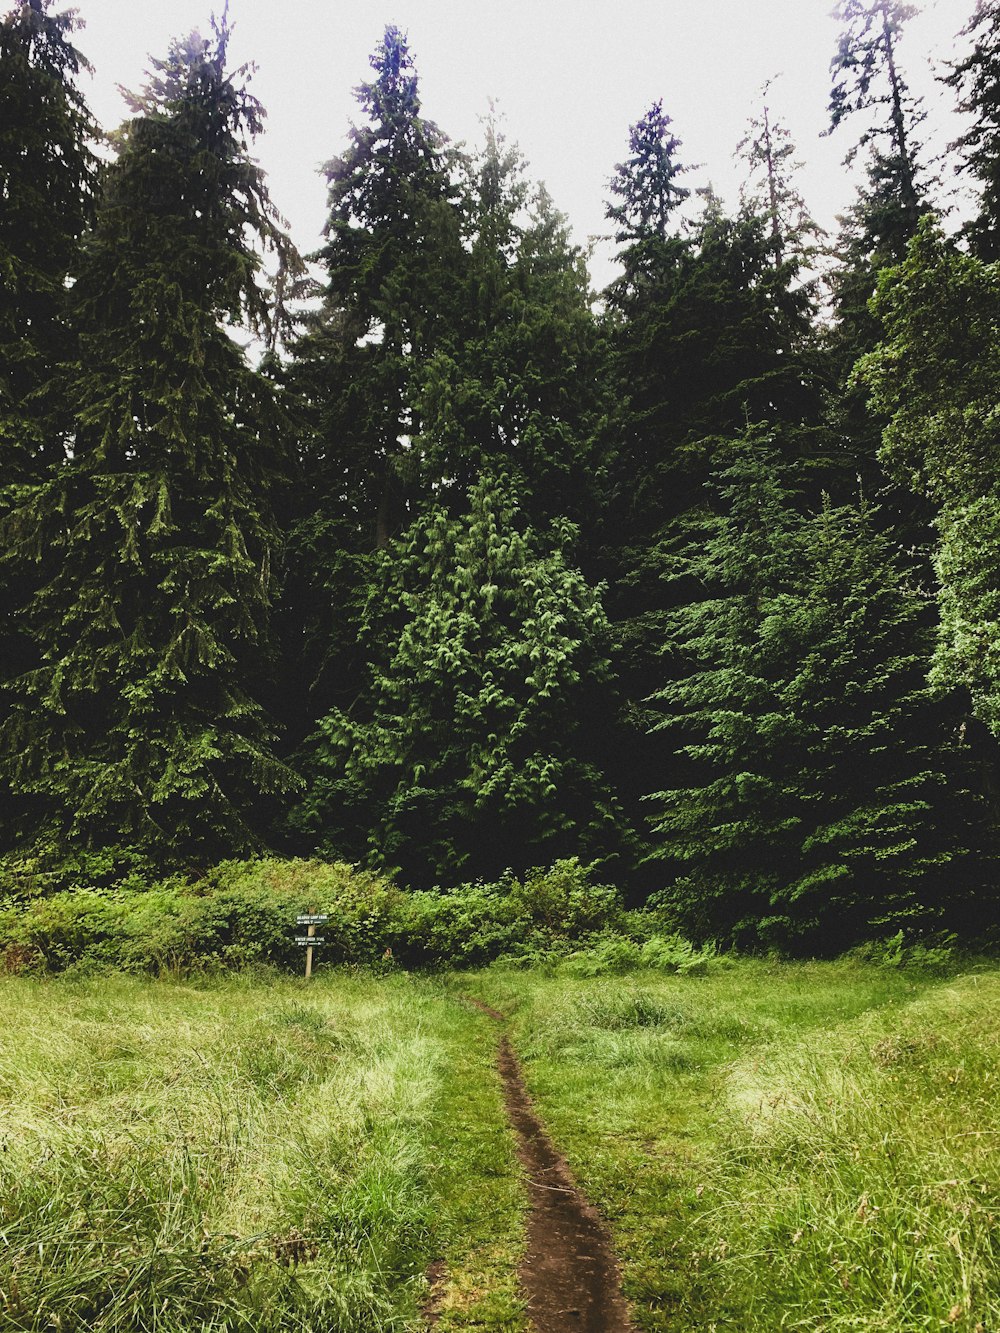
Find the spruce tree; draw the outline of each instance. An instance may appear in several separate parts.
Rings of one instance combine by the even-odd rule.
[[[762,88],[760,109],[749,121],[746,133],[737,146],[737,155],[746,163],[747,177],[741,186],[740,197],[743,213],[764,218],[774,265],[778,269],[791,260],[799,269],[808,268],[820,230],[812,218],[795,182],[795,175],[801,164],[796,159],[796,148],[789,131],[770,105],[771,80]]]
[[[899,60],[899,37],[906,22],[918,11],[900,0],[840,0],[835,13],[845,25],[831,67],[834,78],[830,102],[830,133],[849,119],[860,116],[865,127],[846,158],[850,163],[861,149],[867,149],[866,182],[847,218],[839,244],[842,260],[832,282],[842,338],[848,341],[845,357],[849,359],[872,346],[879,333],[866,304],[873,293],[878,269],[901,259],[927,204],[917,136],[925,114],[920,100],[912,96]]]
[[[227,29],[224,19],[208,41],[193,33],[156,62],[146,91],[132,99],[133,116],[118,133],[98,216],[73,294],[80,349],[71,384],[75,406],[72,457],[17,494],[4,528],[8,547],[33,557],[53,554],[52,575],[33,599],[29,621],[41,662],[16,683],[17,698],[3,735],[4,766],[12,789],[31,803],[23,832],[40,849],[132,847],[158,864],[193,865],[258,846],[261,803],[296,786],[293,774],[273,757],[271,726],[253,695],[266,643],[278,540],[268,509],[268,487],[278,458],[273,394],[266,380],[251,370],[227,326],[259,327],[268,314],[255,242],[285,246],[260,171],[249,155],[249,139],[260,129],[263,111],[245,87],[244,71],[226,73]]]
[[[451,326],[423,373],[418,404],[421,432],[416,442],[425,491],[439,498],[452,492],[460,506],[479,476],[506,474],[516,487],[528,523],[543,527],[556,515],[592,525],[602,478],[593,443],[594,425],[601,407],[600,347],[583,256],[570,240],[567,224],[543,186],[531,187],[520,152],[506,141],[500,118],[493,112],[486,121],[484,150],[471,165],[466,191],[471,245],[464,280],[458,292]]]
[[[80,237],[92,216],[98,166],[91,147],[97,132],[78,86],[78,76],[89,66],[72,42],[78,24],[72,13],[53,14],[50,0],[24,0],[0,21],[0,514],[15,501],[12,487],[37,482],[51,463],[65,457],[70,429],[70,409],[61,367],[73,357],[73,342],[66,311],[70,283],[77,273]],[[31,640],[21,627],[21,615],[44,574],[36,560],[7,558],[0,582],[0,682],[7,682],[30,668],[36,660]],[[0,821],[0,847],[16,838],[18,817],[10,799]],[[10,701],[0,695],[0,719],[8,713]]]
[[[862,149],[865,155],[865,176],[855,203],[844,219],[835,249],[837,261],[829,276],[835,317],[826,339],[831,383],[829,423],[841,439],[840,478],[831,481],[838,498],[847,501],[860,483],[866,494],[879,500],[878,520],[903,550],[919,551],[925,561],[930,539],[928,510],[909,492],[892,484],[877,461],[883,423],[849,376],[855,360],[876,345],[882,333],[871,303],[881,268],[901,261],[922,215],[927,211],[929,182],[920,162],[919,128],[925,116],[922,104],[910,91],[900,57],[900,36],[916,8],[899,0],[843,0],[835,12],[845,25],[832,63],[833,85],[829,109],[831,133],[850,121],[863,127],[846,159],[849,164]]]
[[[682,601],[695,601],[703,595],[696,581],[674,578],[679,553],[704,521],[709,498],[705,485],[720,452],[748,421],[786,424],[782,437],[793,452],[815,451],[820,392],[815,367],[809,363],[811,301],[808,289],[797,278],[802,264],[793,250],[777,266],[770,218],[748,210],[730,219],[709,191],[700,217],[683,229],[676,219],[681,201],[676,143],[665,122],[658,107],[631,134],[632,157],[618,168],[609,215],[618,226],[622,275],[607,291],[611,401],[606,424],[611,494],[605,540],[608,609],[617,637],[613,659],[630,707],[615,755],[614,773],[635,804],[651,790],[679,782],[687,762],[654,727],[655,717],[644,700],[663,684],[665,619]]]
[[[455,294],[464,270],[463,215],[457,184],[458,157],[439,128],[421,114],[418,77],[405,34],[389,25],[370,59],[374,77],[355,90],[364,120],[351,128],[347,149],[325,166],[330,206],[323,247],[316,256],[325,273],[319,308],[306,315],[284,377],[297,419],[298,477],[289,536],[289,569],[281,615],[287,681],[284,719],[297,742],[332,707],[345,705],[359,689],[365,665],[359,651],[358,628],[373,575],[374,557],[411,519],[411,504],[421,492],[421,467],[413,444],[421,429],[417,402],[427,364],[452,324]]]
[[[322,313],[297,351],[305,373],[336,374],[333,391],[320,400],[322,443],[329,443],[340,466],[347,464],[353,501],[379,547],[404,525],[410,483],[410,444],[421,426],[414,414],[413,380],[448,324],[455,287],[464,263],[454,152],[438,127],[421,116],[417,76],[405,34],[389,25],[370,60],[376,78],[355,90],[367,123],[351,128],[349,149],[326,165],[330,205],[325,245],[318,255],[326,271]]]
[[[688,784],[655,794],[658,852],[678,878],[662,897],[681,927],[702,937],[812,951],[835,952],[871,934],[969,924],[968,875],[980,818],[957,745],[924,682],[928,610],[863,504],[800,513],[796,482],[769,438],[755,433],[738,446],[717,480],[719,496],[709,539],[690,548],[678,573],[697,579],[708,595],[678,608],[671,620],[667,652],[691,663],[657,695],[662,728],[675,738],[690,763]]]
[[[52,0],[23,0],[0,23],[0,309],[0,485],[36,479],[50,461],[63,459],[67,426],[66,404],[57,381],[57,368],[71,357],[72,344],[66,316],[67,280],[77,272],[79,239],[92,217],[97,165],[91,146],[97,131],[77,84],[79,74],[90,67],[71,41],[79,25],[72,13],[51,14]]]

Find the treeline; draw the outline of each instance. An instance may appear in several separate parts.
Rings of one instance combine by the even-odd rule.
[[[288,238],[251,151],[265,114],[227,58],[226,22],[172,45],[99,158],[99,132],[80,92],[75,19],[46,0],[23,0],[0,25],[0,521],[3,533],[2,724],[4,889],[14,896],[179,871],[197,875],[221,859],[267,851],[367,864],[411,887],[449,886],[578,855],[695,939],[834,950],[873,933],[984,932],[996,926],[995,852],[1000,786],[1000,2],[983,0],[968,25],[968,56],[945,72],[968,127],[942,167],[977,186],[976,214],[954,235],[938,220],[898,41],[911,8],[895,0],[840,0],[830,125],[865,162],[864,184],[836,239],[820,234],[795,186],[795,148],[765,94],[741,145],[747,184],[735,213],[696,181],[660,102],[632,125],[607,201],[619,274],[597,301],[565,220],[493,116],[476,153],[461,152],[423,113],[406,35],[385,29],[344,152],[326,165],[330,211],[313,279]]]

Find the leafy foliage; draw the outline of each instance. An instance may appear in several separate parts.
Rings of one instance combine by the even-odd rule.
[[[583,941],[623,930],[627,919],[615,888],[594,882],[592,868],[572,858],[516,876],[509,872],[495,883],[460,883],[447,891],[421,890],[404,893],[384,878],[338,862],[265,859],[224,862],[193,884],[176,877],[152,884],[125,884],[112,888],[77,887],[22,902],[8,901],[0,910],[0,965],[9,971],[118,970],[134,973],[186,973],[264,965],[287,969],[301,967],[303,953],[294,943],[296,915],[308,910],[326,915],[318,957],[325,963],[373,966],[377,968],[481,965],[501,958],[520,959],[567,953]],[[635,933],[637,913],[632,913],[630,928]]]

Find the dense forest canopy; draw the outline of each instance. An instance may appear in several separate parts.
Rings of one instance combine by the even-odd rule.
[[[862,185],[835,238],[816,228],[796,178],[797,150],[768,89],[747,112],[740,205],[728,210],[688,159],[665,95],[623,128],[605,202],[618,276],[596,294],[566,220],[493,113],[476,148],[459,148],[423,111],[416,57],[399,27],[378,34],[346,143],[330,143],[327,227],[309,264],[295,252],[253,153],[264,118],[246,69],[229,66],[227,18],[173,42],[104,146],[80,89],[79,19],[50,0],[22,0],[0,22],[0,455],[2,868],[6,892],[27,895],[78,882],[113,884],[128,874],[196,873],[227,857],[267,851],[364,863],[416,888],[489,878],[579,854],[638,903],[654,897],[692,937],[792,949],[828,949],[897,929],[981,933],[998,923],[994,854],[1000,809],[1000,327],[996,238],[1000,227],[1000,4],[981,0],[968,20],[969,55],[942,73],[967,127],[937,170],[973,181],[978,205],[961,225],[940,214],[898,38],[915,11],[898,0],[841,0],[828,99],[831,130],[863,168]]]

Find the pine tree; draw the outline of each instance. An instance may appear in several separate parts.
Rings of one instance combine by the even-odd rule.
[[[330,206],[325,245],[319,255],[327,275],[316,339],[302,342],[299,359],[324,374],[335,366],[339,377],[329,408],[335,415],[323,431],[339,459],[347,458],[358,507],[380,547],[405,523],[411,444],[421,425],[414,415],[413,380],[447,325],[454,304],[453,294],[464,263],[453,151],[436,125],[421,117],[417,75],[405,35],[390,25],[370,61],[376,77],[355,91],[369,122],[351,129],[349,150],[326,165]]]
[[[607,628],[599,595],[571,563],[575,529],[558,519],[547,532],[536,532],[522,522],[508,477],[486,477],[473,486],[458,517],[442,505],[426,505],[411,526],[378,555],[377,577],[360,631],[368,676],[352,710],[335,710],[321,720],[303,755],[310,790],[294,816],[299,829],[321,854],[364,859],[383,869],[398,868],[410,884],[451,883],[478,875],[495,878],[507,866],[520,870],[564,855],[609,856],[621,842],[616,803],[601,772],[603,693],[608,683]]]
[[[656,793],[658,851],[679,877],[663,898],[685,930],[742,943],[834,952],[875,932],[935,928],[967,920],[968,898],[962,863],[976,844],[978,815],[942,714],[922,682],[928,613],[863,504],[801,514],[794,481],[771,440],[756,433],[738,447],[718,478],[718,513],[708,540],[691,547],[679,572],[700,582],[708,596],[677,608],[667,640],[668,653],[691,661],[657,696],[663,728],[681,742],[691,770],[686,786]]]
[[[770,106],[771,79],[762,88],[760,112],[751,118],[746,133],[737,146],[737,154],[746,164],[747,178],[741,187],[740,197],[743,213],[765,218],[774,266],[779,270],[788,262],[795,264],[797,272],[808,267],[820,230],[809,214],[805,201],[795,183],[795,174],[801,165],[796,159],[796,147],[787,128]]]
[[[847,359],[871,347],[879,334],[866,305],[874,290],[878,269],[901,259],[926,205],[926,188],[919,162],[920,145],[916,137],[925,115],[920,101],[912,96],[900,65],[898,49],[902,27],[918,11],[900,0],[841,0],[835,12],[845,26],[831,65],[834,79],[830,103],[830,133],[848,119],[861,114],[867,125],[846,158],[850,163],[861,148],[868,149],[867,181],[846,221],[840,244],[843,259],[834,279],[834,295],[842,333],[850,343]]]
[[[676,191],[676,139],[654,152],[647,119],[631,141],[643,149],[619,168],[616,195],[631,201],[626,215],[616,205],[608,212],[618,222],[623,274],[607,292],[612,406],[606,422],[612,497],[605,540],[608,607],[616,635],[614,663],[630,706],[612,771],[634,804],[652,789],[680,781],[686,762],[654,728],[655,716],[644,701],[663,684],[662,648],[666,617],[682,602],[702,597],[697,583],[673,578],[676,559],[705,519],[709,493],[704,489],[719,452],[747,422],[785,423],[789,449],[814,452],[820,401],[816,371],[804,353],[811,339],[809,290],[797,281],[799,266],[794,254],[776,266],[771,223],[766,215],[747,212],[730,219],[709,191],[701,217],[682,230],[673,219],[681,200]]]
[[[470,174],[467,189],[471,244],[464,282],[458,294],[451,327],[425,369],[417,408],[423,429],[416,443],[425,494],[454,495],[459,506],[480,475],[507,475],[515,485],[528,523],[542,528],[556,515],[592,524],[601,482],[599,461],[593,450],[594,425],[601,407],[600,350],[596,323],[591,309],[588,277],[581,253],[571,242],[566,222],[543,186],[531,187],[519,149],[507,142],[499,117],[493,112],[486,122],[485,145]]]
[[[370,59],[375,78],[355,90],[365,120],[351,128],[348,149],[326,165],[330,205],[324,246],[316,257],[326,270],[319,309],[307,315],[284,378],[297,417],[298,477],[289,536],[289,569],[281,614],[281,636],[288,649],[282,665],[289,683],[282,717],[297,742],[332,707],[346,705],[360,687],[365,665],[359,650],[358,629],[374,572],[374,557],[411,518],[410,507],[421,490],[421,467],[413,444],[421,429],[417,405],[427,364],[450,329],[466,260],[462,244],[463,212],[455,179],[459,159],[438,127],[421,115],[418,78],[405,35],[390,25]]]
[[[962,34],[975,38],[972,49],[964,59],[955,63],[944,81],[959,94],[959,110],[972,119],[972,124],[950,149],[960,154],[955,171],[971,174],[980,185],[979,213],[966,226],[965,231],[977,256],[988,263],[1000,259],[1000,4],[995,0],[977,0],[975,12]]]
[[[226,20],[208,41],[194,34],[158,60],[145,93],[132,99],[133,116],[118,133],[98,217],[73,295],[81,349],[71,385],[76,405],[72,457],[17,494],[5,525],[8,547],[31,556],[52,552],[54,570],[30,607],[30,624],[42,662],[17,682],[17,702],[4,730],[3,755],[11,787],[30,803],[24,834],[41,848],[132,846],[159,864],[194,864],[257,845],[260,803],[295,786],[296,778],[273,756],[271,727],[252,693],[263,653],[278,538],[266,502],[271,471],[278,462],[273,395],[267,381],[251,370],[226,325],[259,327],[267,315],[266,295],[255,280],[260,260],[252,239],[285,248],[260,170],[248,155],[248,139],[260,129],[263,111],[246,90],[242,72],[226,74]]]
[[[900,261],[928,203],[928,182],[920,164],[919,127],[925,116],[922,103],[910,93],[900,60],[899,43],[904,26],[917,10],[899,0],[843,0],[836,12],[845,25],[832,66],[834,81],[830,104],[831,133],[848,120],[860,120],[865,127],[846,159],[849,163],[861,149],[866,150],[866,177],[854,205],[843,220],[836,246],[837,263],[829,275],[835,319],[827,338],[830,383],[830,424],[841,439],[840,479],[832,482],[836,495],[846,501],[858,487],[879,501],[878,518],[901,549],[918,553],[925,562],[930,539],[928,511],[910,493],[890,482],[878,462],[878,445],[884,424],[849,377],[854,361],[877,344],[882,332],[871,305],[880,269]]]

